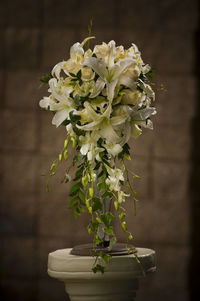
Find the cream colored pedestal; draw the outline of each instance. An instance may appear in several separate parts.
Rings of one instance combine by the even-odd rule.
[[[49,254],[48,263],[48,274],[52,277],[64,282],[66,290],[70,297],[71,301],[133,301],[136,295],[136,291],[138,288],[138,278],[143,276],[140,265],[137,262],[134,255],[114,256],[111,258],[110,262],[106,267],[104,274],[98,273],[94,274],[91,270],[95,260],[93,257],[85,256],[78,256],[70,254],[71,249],[61,249],[63,250],[58,250]],[[154,272],[156,268],[155,263],[155,253],[152,249],[137,248],[137,254],[145,272],[146,273]]]

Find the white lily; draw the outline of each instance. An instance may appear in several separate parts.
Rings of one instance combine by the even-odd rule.
[[[110,142],[117,143],[120,139],[120,138],[115,131],[112,126],[112,124],[110,118],[112,107],[110,103],[107,106],[103,114],[96,113],[90,103],[86,102],[84,104],[86,111],[87,109],[88,118],[94,120],[85,125],[80,125],[82,126],[77,125],[78,128],[83,130],[86,131],[98,131],[101,137],[107,139],[107,141],[112,141]],[[75,114],[79,115],[82,114],[78,112]]]
[[[131,120],[129,124],[130,129],[129,130],[131,129],[131,136],[136,139],[137,138],[142,134],[142,130],[141,127],[150,128],[148,129],[153,129],[153,124],[151,120],[149,119],[148,119],[151,115],[155,115],[156,113],[156,109],[153,107],[148,107],[143,109],[142,109],[132,113],[131,116]]]
[[[72,91],[72,88],[61,85],[60,86],[58,81],[54,78],[49,81],[49,85],[50,87],[49,91],[52,93],[53,103],[51,100],[50,105],[50,110],[56,112],[52,120],[52,124],[56,125],[57,128],[64,120],[68,119],[69,115],[69,113],[73,110],[75,110],[75,105],[73,99],[71,99],[69,95]]]
[[[91,39],[95,38],[93,35],[93,37],[89,37],[83,40],[82,44],[78,42],[73,45],[70,49],[70,59],[66,61],[63,61],[55,65],[51,73],[53,77],[55,75],[59,80],[61,71],[63,70],[65,74],[69,76],[69,74],[70,72],[75,73],[77,73],[81,68],[84,58],[88,58],[91,54],[92,56],[91,50],[89,51],[84,52],[83,46]]]
[[[52,109],[55,104],[55,101],[51,95],[48,97],[43,97],[43,99],[41,99],[39,103],[40,107],[45,109],[54,110]]]
[[[107,95],[108,101],[112,101],[114,97],[114,93],[116,85],[117,85],[121,75],[126,69],[127,68],[135,62],[132,58],[126,58],[122,59],[115,63],[114,62],[114,51],[110,51],[109,57],[108,60],[108,65],[104,62],[97,58],[93,57],[85,59],[84,64],[85,65],[93,69],[99,76],[100,77],[96,83],[96,88],[95,93],[90,97],[96,97],[103,89],[106,84]]]

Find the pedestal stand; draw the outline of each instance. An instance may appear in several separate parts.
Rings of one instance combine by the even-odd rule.
[[[70,297],[71,301],[134,301],[138,287],[138,278],[142,277],[143,275],[140,264],[138,264],[134,255],[113,256],[110,261],[110,263],[106,266],[104,274],[98,273],[94,274],[91,270],[93,266],[95,258],[90,256],[79,256],[70,254],[71,249],[61,249],[49,254],[48,263],[48,274],[52,277],[64,282],[65,284],[66,291]],[[143,269],[146,274],[154,272],[156,268],[155,263],[155,251],[143,248],[137,248],[137,255],[142,265]]]

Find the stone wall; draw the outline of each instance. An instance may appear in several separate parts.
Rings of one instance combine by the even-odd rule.
[[[133,42],[137,44],[142,52],[144,60],[155,67],[157,75],[155,79],[157,86],[164,84],[166,91],[157,91],[156,105],[158,113],[154,120],[154,131],[144,130],[144,134],[138,140],[131,143],[134,158],[131,162],[132,169],[142,177],[134,183],[139,198],[136,217],[129,213],[128,224],[134,234],[136,246],[155,248],[157,255],[157,272],[141,281],[141,289],[138,293],[138,301],[148,300],[157,301],[164,300],[188,301],[190,293],[188,284],[189,266],[193,250],[191,244],[192,229],[190,221],[192,212],[196,213],[196,222],[199,217],[198,212],[192,205],[189,189],[192,170],[191,149],[195,128],[191,132],[191,123],[195,115],[195,105],[197,98],[197,73],[195,67],[195,34],[197,30],[197,1],[193,0],[138,0],[87,0],[83,1],[73,0],[1,0],[0,5],[0,139],[0,182],[1,188],[0,201],[0,283],[1,287],[0,294],[2,301],[49,301],[66,300],[63,284],[49,278],[46,273],[47,255],[51,251],[90,241],[86,229],[87,215],[75,220],[67,208],[69,187],[59,183],[62,179],[62,167],[57,178],[52,182],[50,194],[45,192],[45,179],[39,176],[48,171],[49,166],[61,149],[65,135],[65,129],[51,126],[51,113],[43,112],[38,106],[38,102],[46,92],[46,88],[39,89],[38,77],[49,72],[58,61],[68,58],[70,45],[86,37],[89,20],[93,17],[94,23],[93,31],[96,36],[96,43],[113,39],[120,45],[128,46]],[[197,209],[199,197],[194,194],[195,204]],[[118,236],[122,240],[122,234],[119,229]],[[193,268],[190,279],[195,276]],[[131,206],[128,201],[127,208],[131,210]]]

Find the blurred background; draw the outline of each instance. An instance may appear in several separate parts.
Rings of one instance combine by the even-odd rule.
[[[70,46],[78,41],[82,41],[87,35],[87,26],[93,18],[93,33],[96,37],[95,43],[107,42],[114,39],[118,45],[129,47],[133,41],[140,49],[145,63],[150,63],[156,70],[156,105],[158,113],[154,118],[154,131],[145,130],[139,139],[131,142],[131,151],[133,158],[130,164],[135,173],[142,177],[133,183],[139,198],[136,218],[129,209],[128,226],[133,233],[135,246],[153,248],[157,255],[157,272],[141,280],[137,300],[167,301],[172,300],[181,301],[198,300],[200,278],[199,274],[200,234],[199,175],[200,170],[199,159],[200,155],[199,122],[200,113],[199,96],[199,56],[200,46],[198,12],[198,0],[122,0],[33,0],[0,0],[0,178],[0,300],[5,301],[57,301],[67,300],[63,284],[47,276],[47,261],[48,253],[57,249],[70,247],[82,243],[90,242],[86,229],[88,217],[84,215],[75,221],[72,213],[68,208],[68,196],[69,186],[60,184],[64,170],[61,168],[56,179],[52,181],[50,194],[45,191],[45,179],[39,175],[48,172],[51,163],[57,156],[62,147],[65,136],[65,127],[57,129],[51,125],[52,114],[41,110],[38,104],[43,95],[48,95],[46,87],[39,89],[39,77],[49,72],[56,63],[64,59],[68,59]],[[164,84],[165,90],[160,92],[159,84]],[[122,233],[118,230],[119,241],[123,239]]]

